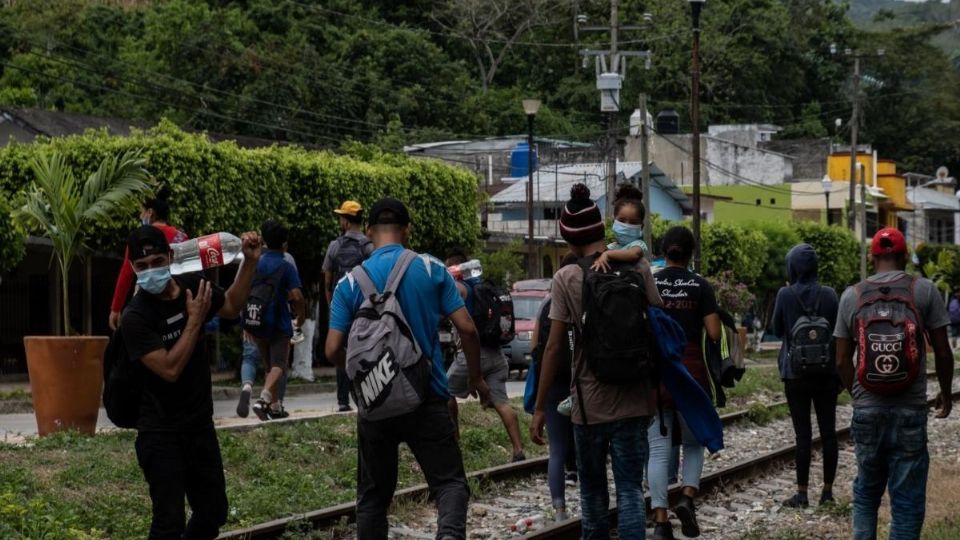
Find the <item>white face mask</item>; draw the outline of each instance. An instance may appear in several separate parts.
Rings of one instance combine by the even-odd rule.
[[[624,223],[615,219],[612,229],[618,244],[624,246],[640,239],[642,235],[642,227],[639,225],[635,225]]]

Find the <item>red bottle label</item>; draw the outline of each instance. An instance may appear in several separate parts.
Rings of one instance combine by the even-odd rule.
[[[202,266],[204,269],[221,266],[224,264],[219,232],[211,235],[204,236],[198,239],[198,245]]]

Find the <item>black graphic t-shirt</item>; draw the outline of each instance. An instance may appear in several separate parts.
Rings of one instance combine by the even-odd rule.
[[[144,370],[146,376],[137,427],[137,431],[188,431],[212,426],[213,405],[212,401],[210,368],[204,354],[204,343],[202,333],[187,363],[176,382],[167,382],[148,369]],[[155,296],[141,291],[136,294],[124,312],[122,322],[124,340],[132,361],[139,363],[144,356],[161,348],[169,351],[180,337],[187,323],[186,298],[186,288],[196,294],[202,276],[194,274],[173,277],[181,287],[180,295],[174,300],[162,300]],[[221,288],[214,286],[211,305],[206,320],[212,319],[224,304],[224,294]]]
[[[664,304],[664,310],[672,316],[684,329],[689,343],[700,344],[703,330],[703,319],[707,316],[717,312],[718,308],[715,293],[709,283],[703,278],[689,270],[673,267],[667,267],[654,275],[657,287]]]

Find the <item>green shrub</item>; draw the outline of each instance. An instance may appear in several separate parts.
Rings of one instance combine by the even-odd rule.
[[[440,254],[455,246],[472,248],[476,245],[480,230],[476,211],[478,199],[475,176],[469,171],[428,160],[422,160],[370,150],[359,157],[342,156],[325,151],[309,151],[295,146],[243,149],[231,141],[215,143],[202,134],[187,133],[168,122],[163,122],[147,132],[135,132],[129,137],[112,137],[102,131],[55,139],[41,139],[32,144],[13,144],[0,150],[0,198],[8,199],[29,184],[28,161],[39,152],[51,148],[62,152],[79,177],[91,173],[105,156],[141,147],[148,167],[160,184],[170,187],[171,222],[194,236],[221,231],[238,232],[257,229],[267,217],[288,222],[291,228],[291,249],[302,268],[319,268],[327,245],[339,232],[333,211],[344,199],[355,199],[367,208],[383,196],[393,196],[407,203],[413,219],[412,249]],[[98,224],[98,235],[90,241],[91,248],[115,252],[121,250],[127,232],[137,224],[136,215],[132,214]],[[0,272],[16,264],[23,242],[6,241],[19,234],[5,224],[7,213],[0,207]],[[312,281],[319,275],[304,273],[305,280]]]
[[[816,250],[818,258],[818,273],[820,283],[834,288],[838,294],[842,293],[846,287],[859,279],[860,255],[860,244],[854,237],[851,231],[842,227],[808,223],[801,223],[794,226],[802,241],[808,243]]]
[[[6,199],[0,190],[0,275],[10,270],[18,264],[24,255],[25,249],[25,234],[22,229],[15,223],[12,217],[12,206]]]
[[[737,281],[750,285],[754,284],[761,273],[766,255],[766,246],[767,240],[763,233],[753,229],[725,223],[703,224],[702,233],[702,268],[704,275],[717,275],[724,271],[732,272]]]

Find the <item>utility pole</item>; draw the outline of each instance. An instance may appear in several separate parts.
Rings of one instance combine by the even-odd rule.
[[[620,31],[639,31],[648,29],[651,17],[646,13],[644,19],[645,25],[619,25],[619,0],[610,0],[610,26],[581,26],[579,32],[601,32],[610,34],[610,50],[581,50],[580,53],[584,58],[583,68],[587,67],[587,57],[596,57],[597,88],[601,94],[601,112],[608,113],[606,144],[607,172],[605,180],[606,194],[605,217],[610,220],[613,216],[613,199],[617,175],[616,167],[618,146],[617,141],[618,119],[617,115],[620,111],[620,91],[626,70],[626,57],[646,57],[648,70],[651,56],[650,51],[620,51],[618,45]],[[578,22],[584,22],[584,19],[578,16]]]
[[[649,135],[647,120],[647,95],[641,92],[640,99],[641,128],[640,132],[641,142],[642,178],[642,192],[645,209],[643,223],[643,239],[649,249],[653,249],[651,218],[650,182]]]
[[[866,201],[866,184],[865,175],[866,167],[858,164],[860,172],[861,212],[861,229],[860,233],[861,247],[861,258],[860,271],[861,281],[866,280],[867,276],[867,253],[866,230],[867,224]],[[851,201],[851,208],[853,206]]]
[[[853,100],[853,110],[850,124],[851,132],[850,167],[849,201],[848,214],[848,225],[851,231],[855,231],[855,195],[857,160],[857,153],[859,118],[859,96],[860,74],[860,56],[854,57],[854,69],[852,81]]]
[[[608,111],[608,152],[606,203],[606,219],[613,220],[613,199],[616,189],[617,167],[617,119],[618,110]],[[611,72],[618,73],[618,58],[617,54],[618,40],[618,6],[619,0],[610,0],[610,49],[609,56],[611,64]]]
[[[700,92],[700,64],[699,59],[700,37],[700,16],[705,0],[689,0],[691,4],[693,40],[691,68],[692,83],[691,98],[692,133],[692,162],[693,200],[693,232],[695,240],[694,261],[693,259],[694,272],[700,272],[701,268],[701,205],[700,182],[701,169],[700,156],[700,114],[699,110]]]

